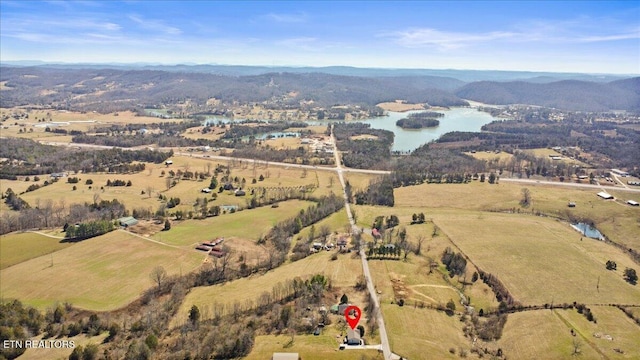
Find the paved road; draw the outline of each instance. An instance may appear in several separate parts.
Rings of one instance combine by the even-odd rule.
[[[373,313],[376,319],[378,325],[381,342],[380,346],[385,360],[399,357],[392,355],[387,335],[386,329],[379,302],[369,269],[368,264],[364,250],[361,245],[360,250],[360,255],[362,262],[363,272],[367,285],[368,290],[374,303],[374,309]],[[331,133],[331,138],[333,143],[336,166],[336,171],[343,189],[343,194],[345,201],[345,207],[352,229],[352,233],[356,234],[360,231],[356,225],[351,212],[350,206],[345,189],[347,189],[343,175],[343,170],[340,154],[337,147],[332,124]]]
[[[361,169],[344,168],[339,164],[335,167],[328,167],[309,165],[284,163],[278,162],[269,162],[261,160],[223,156],[202,154],[190,152],[173,152],[177,155],[207,159],[227,161],[240,161],[250,163],[268,164],[273,166],[297,168],[303,168],[322,171],[331,171],[338,172],[340,178],[342,178],[342,173],[346,172],[361,173],[379,175],[390,174],[390,171]],[[572,187],[592,189],[612,190],[632,192],[640,193],[640,187],[628,187],[616,177],[616,179],[623,187],[604,185],[581,184],[570,182],[560,182],[530,179],[512,178],[503,177],[499,181],[516,183],[531,184],[539,184],[563,187]],[[44,144],[60,146],[83,148],[110,149],[115,147],[89,144],[82,144],[44,141]],[[139,150],[148,147],[143,145],[142,147],[128,148],[116,147],[125,150]],[[170,148],[159,148],[158,150],[165,151],[174,150]],[[335,159],[339,159],[339,153],[334,149]],[[334,148],[335,149],[335,138],[334,140]]]
[[[539,184],[557,186],[584,188],[588,189],[599,190],[613,190],[631,192],[636,192],[640,193],[640,188],[632,188],[601,185],[584,184],[569,182],[556,182],[550,181],[529,179],[509,178],[504,178],[500,177],[499,182],[510,182],[530,184]]]

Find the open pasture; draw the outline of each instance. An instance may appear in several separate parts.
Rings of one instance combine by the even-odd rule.
[[[18,120],[11,118],[4,123],[2,131],[4,136],[18,137],[60,142],[71,142],[71,138],[63,134],[57,134],[45,131],[47,126],[51,128],[57,127],[69,131],[75,130],[84,132],[91,131],[98,127],[114,124],[126,125],[127,124],[144,124],[182,121],[177,119],[162,119],[150,116],[138,116],[134,113],[130,111],[121,112],[117,113],[103,114],[91,112],[74,112],[62,110],[46,109],[42,110],[36,109],[28,112],[29,118]],[[6,115],[10,115],[14,113],[25,114],[27,110],[15,108],[2,108],[0,111],[0,117]]]
[[[498,153],[491,151],[481,151],[473,153],[471,152],[466,152],[466,154],[480,160],[484,160],[488,162],[492,167],[505,166],[513,158],[512,154],[502,151]]]
[[[580,348],[581,352],[579,356],[582,359],[601,359],[600,355],[591,347],[584,340],[580,335],[573,337],[570,332],[571,328],[561,320],[561,316],[565,316],[567,312],[575,312],[575,310],[538,310],[509,314],[501,338],[496,345],[503,350],[505,355],[509,358],[526,359],[539,359],[543,353],[545,358],[556,359],[571,358],[574,349],[573,340],[578,341],[582,344]],[[483,342],[481,340],[478,345],[482,346]],[[588,322],[585,318],[580,315],[585,322]],[[583,334],[590,337],[592,334]]]
[[[592,166],[575,159],[570,158],[566,156],[561,153],[549,148],[538,148],[536,149],[532,149],[524,150],[525,152],[533,155],[540,158],[550,159],[552,155],[553,156],[558,156],[562,158],[559,160],[553,160],[556,161],[563,162],[567,164],[574,165],[584,168],[591,168]]]
[[[602,233],[613,241],[640,251],[640,209],[622,203],[629,199],[640,201],[640,193],[606,190],[621,201],[611,201],[603,200],[597,196],[598,188],[573,188],[540,184],[520,184],[503,182],[494,185],[475,181],[469,184],[425,184],[394,189],[395,201],[394,212],[399,214],[404,207],[415,207],[424,212],[427,218],[436,209],[495,210],[514,210],[526,213],[538,212],[564,218],[590,219]],[[529,207],[523,208],[519,203],[523,196],[521,191],[525,188],[529,189],[532,202]],[[569,201],[577,203],[575,208],[568,208]]]
[[[292,338],[287,335],[260,335],[255,337],[255,343],[251,352],[244,360],[257,360],[270,359],[274,352],[294,352],[299,354],[300,358],[307,360],[323,360],[327,359],[340,360],[347,360],[356,359],[367,360],[380,359],[381,357],[377,350],[372,349],[368,350],[349,350],[339,351],[339,339],[335,337],[338,333],[331,328],[326,328],[320,336],[306,335],[296,335],[292,345],[285,347]]]
[[[640,303],[640,289],[626,283],[623,279],[620,271],[614,272],[605,269],[606,258],[612,258],[617,262],[619,271],[627,266],[634,267],[633,261],[620,251],[602,242],[585,238],[581,241],[581,236],[567,224],[556,220],[525,215],[488,213],[464,214],[452,212],[434,215],[434,221],[447,236],[478,266],[483,270],[498,276],[514,297],[524,304],[560,303],[578,301],[586,303]]]
[[[198,306],[202,315],[202,319],[210,318],[213,314],[212,306],[224,306],[227,310],[236,302],[244,304],[246,300],[256,301],[262,293],[266,292],[270,293],[275,285],[297,277],[304,278],[311,275],[321,273],[330,278],[333,286],[342,287],[349,287],[355,285],[358,276],[362,274],[362,265],[359,258],[352,258],[351,254],[340,255],[338,259],[333,261],[329,259],[334,252],[322,251],[301,260],[283,265],[266,273],[253,275],[247,278],[242,278],[225,284],[193,288],[183,302],[172,324],[180,324],[187,320],[189,309],[194,305]]]
[[[618,309],[606,306],[590,306],[592,312],[597,320],[597,324],[587,321],[585,317],[574,310],[540,310],[509,314],[502,337],[496,344],[504,350],[506,356],[521,359],[539,359],[541,353],[550,358],[569,358],[573,355],[575,341],[580,351],[579,357],[587,359],[631,359],[640,357],[640,350],[637,346],[640,341],[640,329]],[[623,354],[612,350],[615,348],[622,350]],[[574,329],[576,336],[571,335],[570,329]]]
[[[28,260],[0,271],[0,288],[4,299],[17,298],[25,303],[42,309],[57,303],[68,302],[81,308],[99,311],[113,310],[128,304],[145,290],[155,285],[149,275],[155,266],[163,266],[169,275],[190,272],[201,265],[204,255],[194,250],[187,250],[176,248],[142,239],[125,231],[117,230],[107,234],[80,242],[56,252],[52,256],[46,255]]]
[[[449,349],[453,348],[457,354],[461,348],[468,352],[470,345],[470,341],[464,337],[463,328],[464,324],[460,322],[458,316],[448,316],[443,312],[425,308],[423,309],[406,306],[400,307],[395,304],[385,303],[381,305],[392,351],[400,356],[410,359],[422,359],[426,358],[441,359],[455,359],[459,356],[450,353]]]
[[[61,243],[59,238],[31,232],[26,232],[22,233],[12,233],[0,236],[0,269],[4,269],[30,259],[55,252],[62,249],[69,247],[72,243]]]
[[[585,343],[589,342],[589,346],[613,359],[635,359],[640,358],[640,348],[636,345],[640,343],[640,328],[620,310],[614,307],[606,306],[590,306],[592,313],[597,321],[597,324],[587,321],[584,316],[574,311],[558,311],[557,314],[567,323],[575,329],[583,338]],[[624,354],[620,354],[612,349],[617,348],[624,351]],[[586,344],[581,347],[586,348]]]
[[[186,220],[179,222],[174,222],[170,231],[155,234],[153,238],[168,244],[182,246],[186,246],[203,241],[212,240],[218,237],[236,237],[257,241],[260,236],[264,236],[275,224],[285,219],[293,217],[301,210],[313,205],[313,202],[297,200],[290,200],[282,203],[276,208],[268,206],[252,209],[247,209],[233,213],[226,214],[201,220]]]

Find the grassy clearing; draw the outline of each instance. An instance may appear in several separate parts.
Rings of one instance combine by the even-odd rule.
[[[637,303],[640,298],[640,289],[628,284],[622,279],[621,272],[626,266],[633,267],[632,260],[623,253],[602,242],[588,239],[582,241],[580,235],[565,223],[550,219],[524,215],[487,213],[479,214],[461,214],[454,213],[434,215],[434,221],[453,242],[483,270],[497,275],[515,297],[525,304],[536,304],[570,302],[578,300],[585,303]],[[605,266],[606,258],[614,255],[620,271],[616,272],[606,270]],[[491,229],[491,231],[478,231],[478,229]]]
[[[382,310],[392,351],[401,356],[411,359],[424,359],[427,353],[429,358],[439,359],[448,358],[458,358],[458,355],[450,354],[449,349],[453,348],[457,354],[460,348],[466,349],[467,353],[470,347],[469,340],[464,337],[462,329],[463,325],[456,316],[448,316],[443,312],[427,309],[415,309],[411,307],[400,307],[396,305],[382,304]]]
[[[276,209],[268,206],[240,211],[202,220],[187,220],[179,222],[174,222],[170,231],[158,233],[153,236],[154,239],[173,245],[187,246],[199,241],[211,240],[217,237],[238,237],[251,240],[255,240],[264,235],[278,222],[296,215],[301,209],[305,209],[314,203],[308,201],[291,200],[281,203]]]
[[[551,359],[565,359],[573,357],[573,339],[582,342],[580,359],[601,359],[600,355],[583,340],[579,335],[574,338],[570,332],[570,328],[559,318],[568,312],[575,312],[574,310],[560,311],[539,310],[510,314],[504,328],[502,338],[494,344],[503,349],[504,353],[508,358],[527,359],[538,359],[542,356]]]
[[[591,348],[597,349],[608,357],[614,359],[618,358],[631,359],[635,359],[640,358],[640,347],[636,346],[640,343],[640,328],[620,310],[614,307],[602,306],[590,306],[592,312],[598,323],[589,322],[580,314],[575,311],[558,311],[557,314],[567,323],[575,329],[584,340],[581,349],[587,348],[587,342]],[[625,354],[620,354],[614,351],[614,347],[623,350]],[[606,335],[610,335],[613,340],[608,340]]]
[[[501,151],[502,152],[496,153],[491,151],[487,152],[480,152],[475,152],[477,153],[466,152],[466,154],[480,160],[484,160],[494,165],[505,165],[513,158],[512,154]]]
[[[169,209],[169,213],[181,210],[187,213],[195,210],[193,206],[197,198],[207,197],[210,206],[235,205],[245,208],[250,198],[251,189],[261,187],[296,187],[304,185],[314,185],[318,187],[309,195],[316,197],[327,195],[331,193],[339,194],[341,190],[337,175],[333,172],[308,170],[305,176],[303,169],[260,165],[254,170],[252,165],[240,164],[232,165],[231,176],[246,180],[247,197],[236,197],[232,191],[216,192],[217,199],[213,200],[212,194],[207,195],[201,192],[202,188],[209,187],[210,179],[204,181],[182,180],[175,186],[167,190],[167,178],[169,170],[195,171],[202,172],[213,171],[217,164],[228,166],[229,162],[212,161],[211,159],[193,158],[185,156],[173,156],[174,164],[170,167],[160,164],[146,164],[147,170],[133,174],[81,174],[77,176],[82,180],[77,184],[69,184],[65,178],[49,186],[21,195],[24,200],[34,206],[38,200],[42,201],[51,200],[56,203],[63,201],[68,205],[74,203],[92,203],[95,196],[100,200],[110,200],[117,199],[129,209],[139,208],[154,211],[163,204],[158,198],[161,193],[168,198],[175,197],[182,199],[180,205],[173,209]],[[9,187],[17,193],[24,191],[33,182],[1,180],[0,187],[4,192]],[[105,187],[107,180],[119,179],[133,182],[131,187]],[[357,184],[368,183],[368,177],[356,175],[351,178]],[[252,184],[253,175],[257,178],[262,174],[266,179]],[[92,186],[84,184],[88,178],[94,181]],[[41,184],[49,177],[41,176]],[[166,175],[161,175],[164,170]]]
[[[123,231],[114,231],[105,235],[89,239],[57,252],[53,256],[53,266],[51,266],[51,257],[47,255],[32,259],[0,271],[0,287],[3,298],[17,298],[25,303],[43,309],[57,302],[69,302],[78,307],[93,310],[112,310],[123,306],[132,301],[146,289],[154,285],[149,276],[152,269],[157,266],[163,266],[169,275],[189,272],[200,266],[204,256],[199,252],[174,248],[145,240]]]
[[[315,230],[315,237],[319,236],[320,231],[323,227],[327,227],[333,235],[336,232],[340,233],[345,232],[349,232],[344,230],[348,227],[350,232],[350,227],[347,215],[344,208],[313,225]],[[311,226],[303,228],[292,242],[292,250],[298,240],[305,240],[310,236]],[[335,241],[335,239],[331,241]]]
[[[537,157],[542,158],[550,158],[550,156],[559,156],[563,158],[557,161],[565,162],[564,163],[573,165],[577,165],[584,168],[591,168],[592,166],[588,164],[582,162],[578,160],[572,159],[563,155],[555,150],[547,148],[540,148],[536,149],[524,150],[524,152],[532,154]]]
[[[4,269],[30,259],[55,252],[62,249],[69,247],[72,243],[61,243],[60,239],[30,232],[25,233],[14,233],[3,235],[0,239],[0,269]]]
[[[95,127],[106,126],[113,124],[143,124],[182,121],[174,119],[166,120],[148,116],[138,116],[134,113],[129,111],[108,114],[71,112],[62,110],[56,110],[48,109],[46,110],[33,110],[29,112],[29,119],[14,121],[11,119],[3,124],[3,136],[7,136],[36,139],[41,140],[46,138],[50,141],[63,142],[70,142],[71,138],[61,134],[58,136],[50,132],[45,131],[47,123],[52,123],[61,122],[66,123],[59,127],[68,131],[75,130],[86,132],[94,129]],[[13,113],[25,113],[25,110],[13,108],[12,109],[4,108],[0,110],[0,116],[5,114],[9,115]],[[19,134],[20,129],[27,130]],[[40,122],[41,118],[46,121]],[[16,121],[19,125],[15,125]]]
[[[339,339],[334,336],[334,332],[326,331],[319,336],[307,335],[299,335],[295,336],[292,346],[285,347],[290,341],[292,337],[285,335],[264,335],[256,336],[254,346],[252,352],[243,359],[252,360],[257,360],[270,359],[274,352],[297,352],[302,359],[315,360],[333,359],[337,360],[362,359],[379,359],[380,356],[376,350],[346,350],[342,351],[338,350],[339,343]]]
[[[198,306],[201,310],[203,320],[213,315],[212,307],[214,303],[218,306],[230,307],[235,301],[244,304],[245,300],[255,300],[264,292],[270,292],[275,285],[298,276],[303,278],[310,275],[321,273],[330,278],[334,287],[349,287],[355,285],[358,276],[362,274],[362,266],[359,258],[353,258],[350,254],[340,255],[337,261],[331,261],[330,258],[333,253],[324,251],[301,260],[283,265],[262,275],[257,275],[240,279],[221,285],[194,288],[187,296],[176,316],[173,323],[179,324],[187,320],[189,309],[194,305]]]
[[[387,111],[401,112],[413,110],[424,110],[425,108],[423,104],[412,104],[401,101],[396,101],[392,102],[386,102],[380,103],[376,105]]]
[[[555,216],[591,219],[600,231],[613,241],[640,250],[640,223],[638,219],[640,215],[640,209],[621,203],[629,199],[640,201],[640,194],[612,190],[608,191],[617,198],[625,200],[618,202],[602,200],[595,195],[600,190],[570,188],[536,184],[523,185],[503,182],[497,185],[491,185],[487,183],[474,182],[465,185],[453,184],[426,184],[399,188],[394,191],[397,208],[389,209],[389,213],[401,214],[403,207],[413,207],[424,212],[428,219],[435,209],[494,210],[515,209],[524,212],[538,211]],[[522,198],[522,188],[529,188],[533,205],[527,208],[522,208],[519,203]],[[571,209],[567,207],[569,201],[575,202],[577,206]]]

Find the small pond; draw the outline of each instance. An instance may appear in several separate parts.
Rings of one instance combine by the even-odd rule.
[[[595,228],[588,224],[584,223],[578,223],[576,224],[571,224],[572,227],[584,235],[590,238],[598,239],[599,240],[603,240],[605,239],[603,235]]]

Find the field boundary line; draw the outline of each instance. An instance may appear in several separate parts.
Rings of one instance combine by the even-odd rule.
[[[161,245],[177,249],[185,250],[189,250],[182,247],[177,246],[168,244],[155,240],[127,231],[122,229],[118,229],[117,231],[123,232],[139,238],[148,241]]]
[[[575,333],[579,334],[582,339],[594,350],[604,358],[604,359],[609,360],[609,357],[604,353],[580,331],[572,324],[566,319],[557,312],[553,310],[552,309],[553,314],[561,320],[569,329],[573,329]]]
[[[57,239],[65,239],[65,237],[57,236],[52,235],[44,233],[39,231],[28,230],[24,232],[39,234],[46,237]]]

